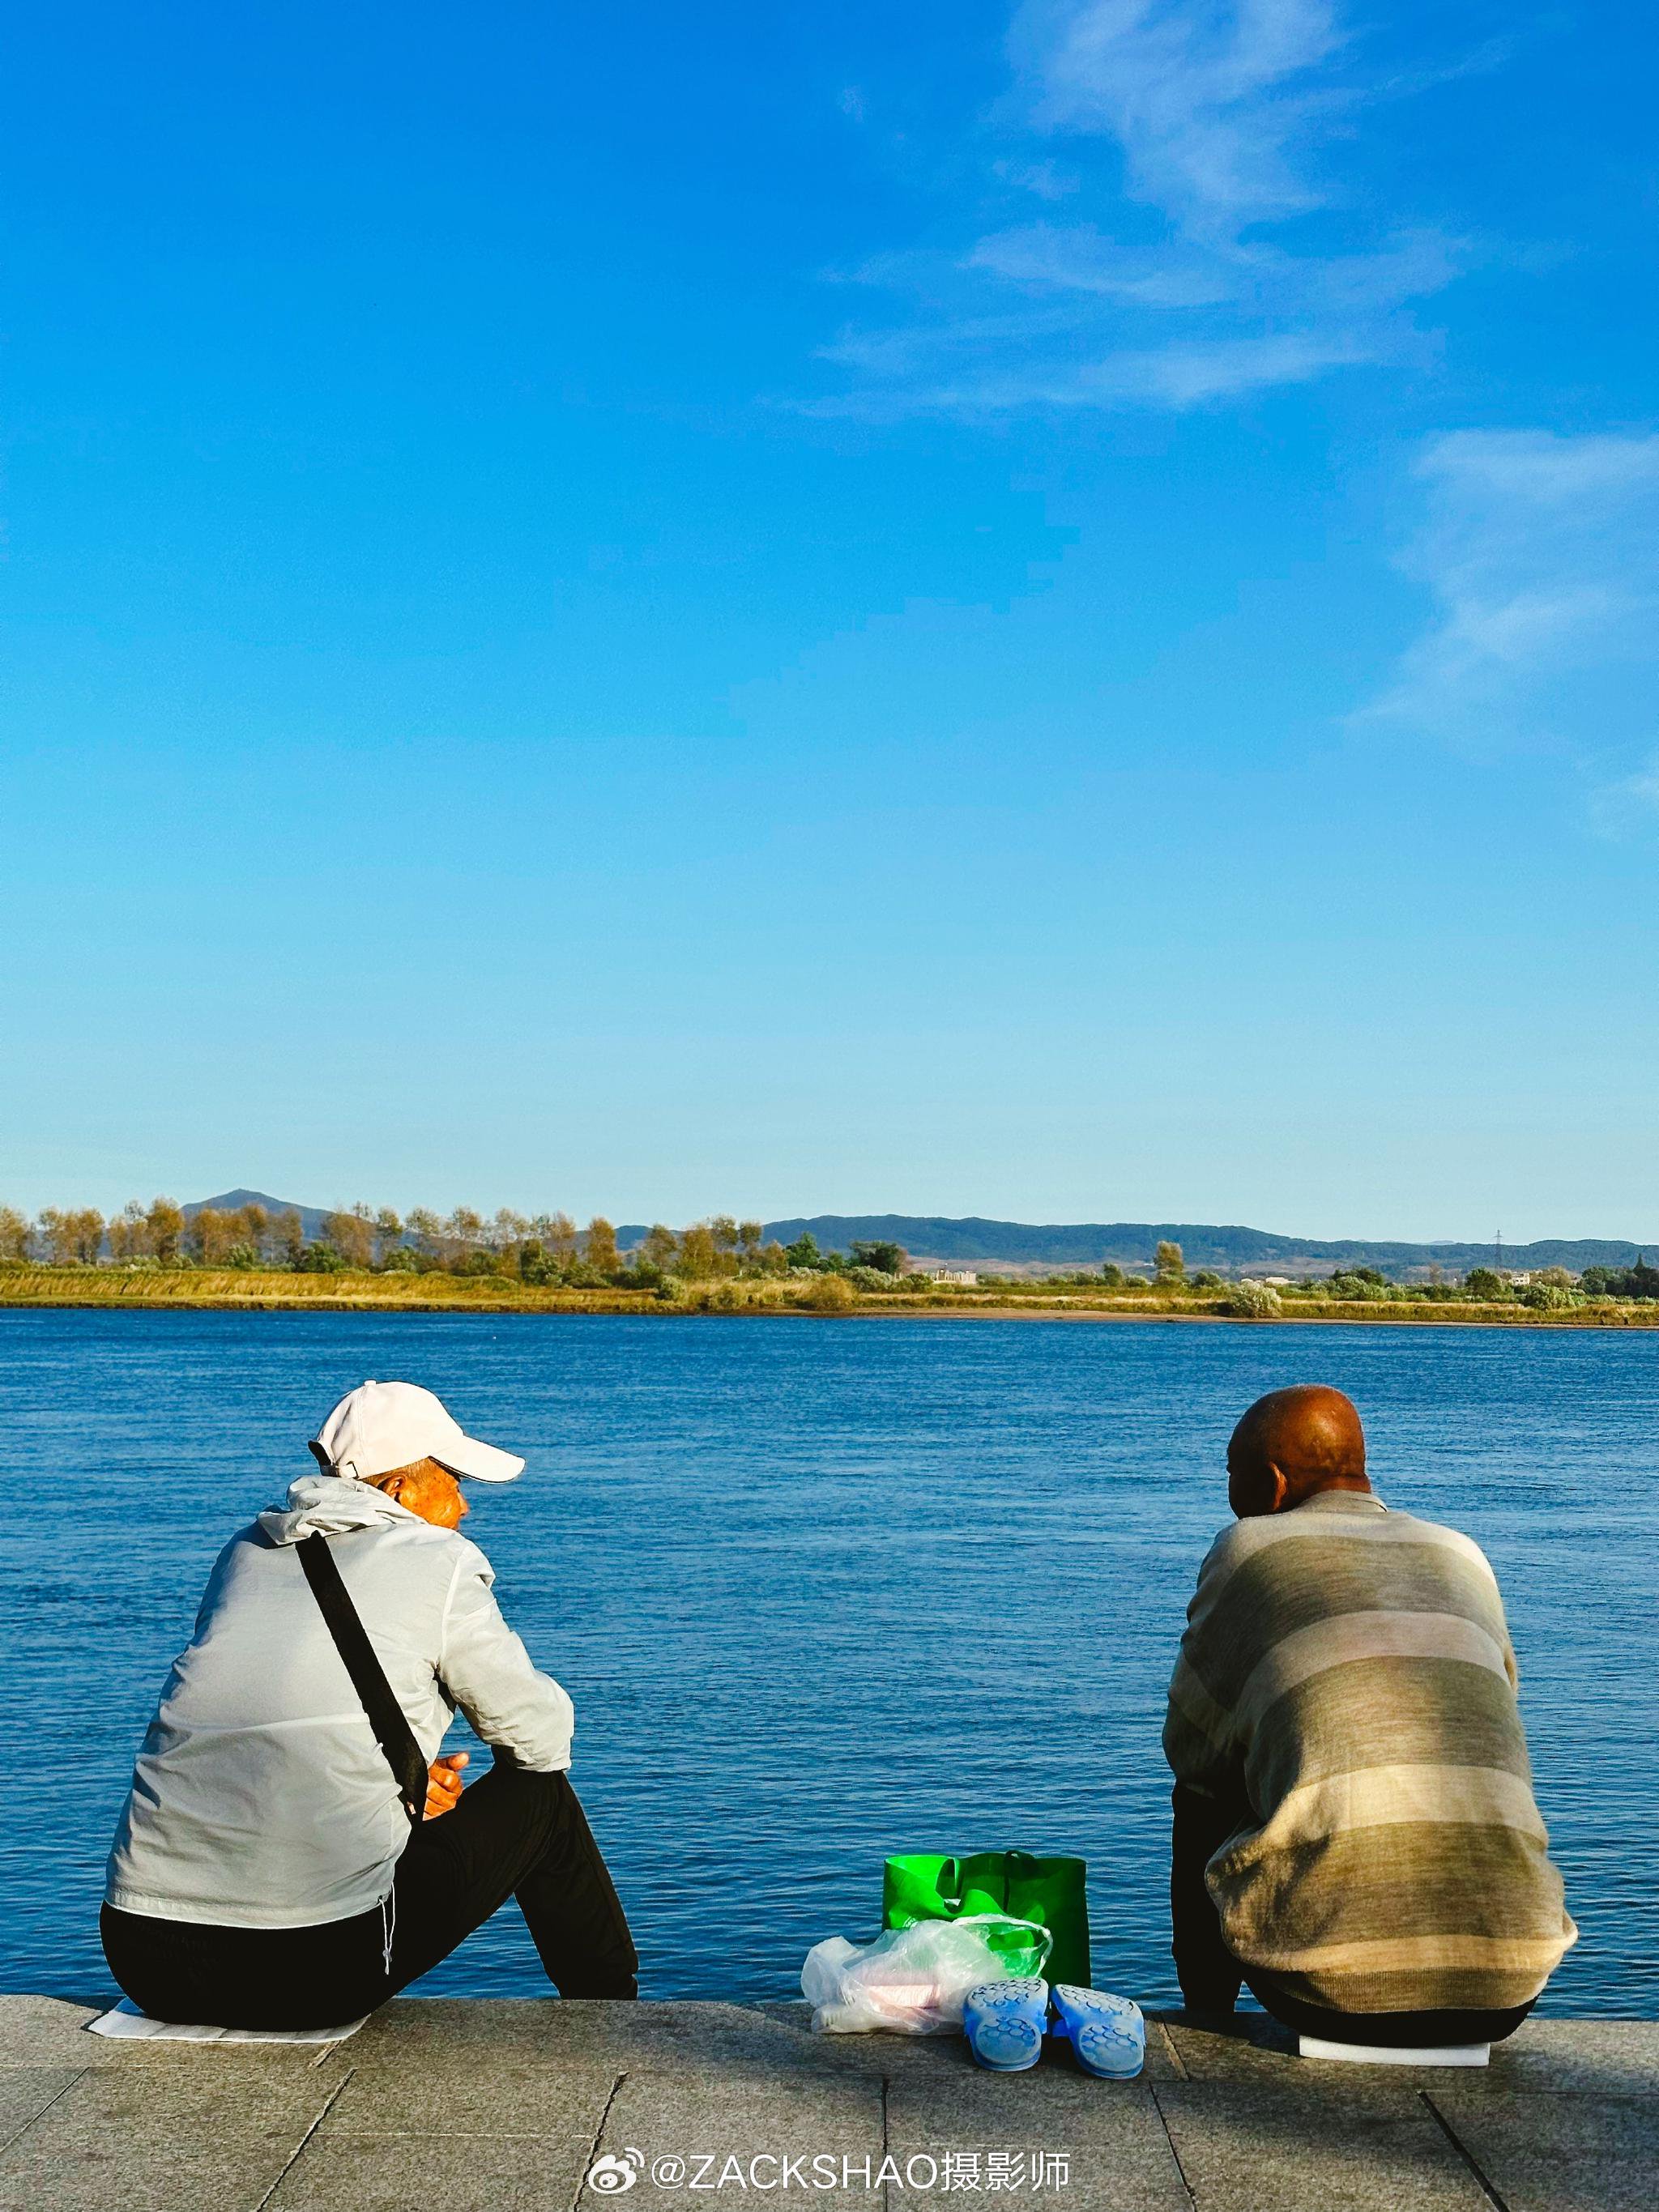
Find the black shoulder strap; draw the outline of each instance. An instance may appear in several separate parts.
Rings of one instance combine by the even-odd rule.
[[[387,1680],[345,1586],[326,1538],[316,1533],[301,1540],[295,1547],[307,1581],[398,1785],[400,1800],[412,1826],[423,1820],[428,1769],[411,1728]]]

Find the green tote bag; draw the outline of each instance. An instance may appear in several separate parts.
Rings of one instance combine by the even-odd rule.
[[[1048,1980],[1089,1986],[1091,1981],[1085,1862],[1079,1856],[1042,1856],[1012,1850],[951,1856],[926,1854],[902,1854],[885,1860],[884,1882],[884,1925],[892,1929],[923,1921],[992,1911],[1045,1926],[1054,1941],[1045,1972]]]

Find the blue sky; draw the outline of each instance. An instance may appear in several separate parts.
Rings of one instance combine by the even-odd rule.
[[[515,5],[125,9],[67,3],[15,27],[0,136],[4,890],[0,1196],[26,1205],[258,1185],[310,1201],[603,1208],[620,1218],[883,1208],[1048,1218],[1218,1218],[1319,1234],[1659,1236],[1655,865],[1659,836],[1656,32],[1631,9],[1084,0],[807,9]]]

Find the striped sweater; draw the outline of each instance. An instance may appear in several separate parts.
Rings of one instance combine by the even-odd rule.
[[[1285,1513],[1241,1521],[1219,1536],[1202,1565],[1170,1691],[1164,1747],[1178,1784],[1215,1802],[1231,1832],[1204,1871],[1224,1941],[1243,1967],[1301,2001],[1351,2013],[1516,2007],[1535,1996],[1576,1935],[1533,1796],[1511,1647],[1494,1574],[1477,1545],[1458,1533],[1387,1509],[1373,1495],[1327,1492]]]

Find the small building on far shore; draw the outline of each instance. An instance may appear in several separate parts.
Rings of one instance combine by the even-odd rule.
[[[952,1269],[946,1267],[939,1267],[931,1271],[930,1279],[936,1284],[959,1286],[976,1286],[979,1279],[977,1271],[971,1269]]]

